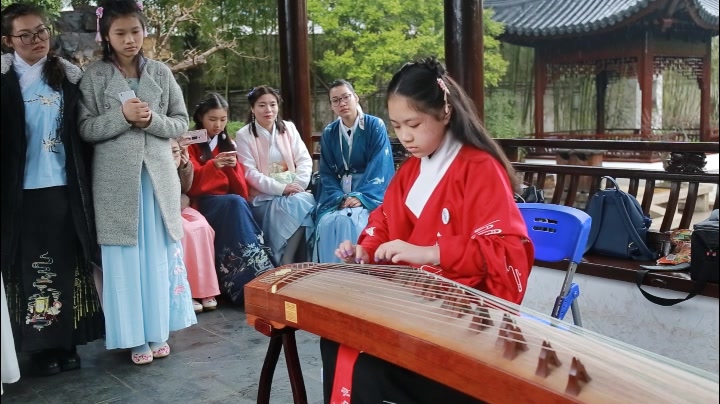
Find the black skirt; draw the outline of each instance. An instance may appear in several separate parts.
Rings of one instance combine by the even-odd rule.
[[[361,352],[353,368],[351,399],[351,404],[402,403],[422,403],[433,404],[442,403],[465,404],[476,404],[482,402],[461,392],[391,363]],[[335,342],[322,338],[320,343],[323,366],[323,390],[325,403],[329,404],[331,397],[339,345]]]
[[[104,336],[104,321],[90,263],[83,255],[71,214],[66,186],[24,190],[17,252],[13,265],[8,269],[3,268],[9,311],[17,350],[28,352],[50,349],[71,349],[77,345],[89,342]]]

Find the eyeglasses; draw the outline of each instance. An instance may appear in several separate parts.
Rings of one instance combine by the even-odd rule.
[[[330,99],[332,107],[333,106],[338,106],[342,103],[348,103],[353,95],[352,93],[347,93],[343,95],[340,97]]]
[[[49,28],[43,28],[34,33],[24,33],[20,35],[9,35],[12,37],[19,38],[24,45],[30,45],[35,43],[36,38],[42,41],[47,41],[50,37],[50,32]]]

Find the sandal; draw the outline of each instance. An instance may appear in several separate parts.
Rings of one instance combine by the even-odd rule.
[[[215,297],[208,297],[202,299],[202,306],[204,310],[212,310],[216,309],[217,305],[217,301],[216,301]]]
[[[166,341],[165,342],[160,344],[154,343],[150,343],[150,347],[152,351],[152,356],[155,358],[162,358],[167,357],[170,353],[170,348]]]
[[[144,344],[144,345],[136,347],[131,350],[131,358],[133,362],[138,365],[150,364],[153,360],[153,354],[148,345],[149,344]]]

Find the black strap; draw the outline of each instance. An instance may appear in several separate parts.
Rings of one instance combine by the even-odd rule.
[[[695,282],[693,289],[689,293],[687,297],[679,299],[664,298],[651,294],[641,288],[645,277],[650,270],[640,270],[636,272],[636,285],[645,298],[651,302],[663,306],[672,306],[690,299],[703,291],[707,283],[707,271],[700,271],[699,277]],[[677,271],[677,268],[667,268],[663,269],[654,269],[653,272],[664,272]]]

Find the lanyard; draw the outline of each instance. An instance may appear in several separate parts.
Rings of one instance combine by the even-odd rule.
[[[342,123],[340,126],[340,137],[339,135],[340,145],[341,157],[342,157],[345,170],[345,174],[349,172],[349,161],[351,160],[353,145],[354,132],[350,128],[347,134],[344,133]],[[347,141],[349,146],[349,150],[348,159],[346,160],[344,155],[343,148],[343,137],[345,137]]]

